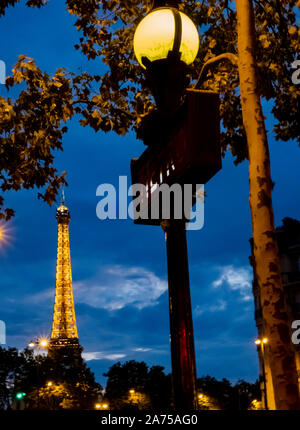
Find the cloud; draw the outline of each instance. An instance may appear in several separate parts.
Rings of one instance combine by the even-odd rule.
[[[205,312],[216,312],[225,310],[227,307],[227,302],[221,299],[218,299],[216,303],[216,304],[203,308],[201,308],[198,304],[195,308],[193,312],[194,316],[196,316],[196,317],[204,313]]]
[[[104,267],[95,278],[74,282],[74,295],[77,303],[83,303],[96,308],[101,308],[112,311],[121,309],[129,305],[142,309],[146,307],[156,305],[160,296],[167,290],[167,282],[159,278],[152,272],[140,267],[130,267],[116,265]]]
[[[152,272],[141,267],[131,267],[116,265],[104,266],[95,277],[89,279],[73,282],[74,298],[75,304],[80,303],[88,305],[94,308],[102,308],[110,311],[119,310],[129,305],[133,306],[140,310],[146,307],[156,305],[160,296],[167,290],[167,282],[157,276]],[[23,302],[29,302],[36,305],[45,302],[54,304],[54,298],[55,288],[50,288],[37,293],[23,298]]]
[[[138,352],[148,352],[152,350],[153,349],[149,348],[137,347],[139,348],[134,348],[133,351]]]
[[[230,265],[219,268],[220,272],[221,272],[219,278],[212,283],[212,288],[218,288],[226,284],[228,285],[231,291],[237,291],[240,293],[242,301],[249,301],[253,300],[252,293],[252,272],[250,268],[236,267]]]
[[[83,358],[87,361],[98,360],[109,360],[113,361],[118,360],[122,358],[126,357],[126,354],[120,353],[104,353],[99,351],[97,352],[83,352],[82,354]]]

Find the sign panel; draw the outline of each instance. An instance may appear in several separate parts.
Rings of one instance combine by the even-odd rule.
[[[204,184],[221,169],[220,129],[219,108],[219,95],[213,92],[196,90],[187,90],[187,95],[180,118],[172,127],[172,132],[169,139],[164,144],[153,144],[146,149],[139,159],[131,159],[131,166],[132,184],[141,184],[136,187],[136,194],[139,198],[139,204],[135,206],[135,223],[157,225],[164,219],[174,219],[178,218],[180,204],[178,195],[179,189],[176,184],[180,185],[182,196],[181,208],[184,214],[184,205],[189,204],[191,209],[196,200],[196,193],[201,184]],[[170,217],[166,218],[167,213],[163,211],[163,189],[166,195],[166,187],[171,187],[171,201],[174,205],[170,212]],[[194,197],[189,203],[184,202],[187,190],[188,185],[192,187]],[[150,135],[154,136],[161,130],[153,130]]]

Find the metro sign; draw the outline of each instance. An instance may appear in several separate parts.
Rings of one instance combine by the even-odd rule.
[[[131,160],[131,168],[132,184],[143,184],[144,188],[140,206],[134,213],[134,223],[141,224],[159,225],[165,219],[160,207],[158,216],[151,218],[151,206],[156,205],[161,205],[161,195],[160,188],[163,183],[170,187],[175,184],[180,184],[184,194],[184,185],[191,184],[194,188],[194,197],[191,203],[191,209],[196,200],[196,186],[208,182],[221,168],[220,128],[219,109],[219,97],[218,93],[207,91],[188,89],[180,117],[175,121],[170,134],[163,142],[149,145],[139,158]],[[159,130],[156,122],[144,138],[144,142],[153,140],[157,141],[164,135],[164,131],[161,127],[161,121]],[[141,213],[147,215],[141,218]],[[174,212],[170,218],[174,219]]]

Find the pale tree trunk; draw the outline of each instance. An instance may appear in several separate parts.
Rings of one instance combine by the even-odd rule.
[[[251,209],[255,264],[260,290],[263,319],[264,336],[268,338],[269,358],[274,390],[276,409],[300,409],[298,382],[294,351],[291,343],[289,326],[283,288],[281,280],[278,247],[275,232],[272,203],[272,184],[270,170],[269,150],[260,97],[258,93],[255,56],[255,31],[253,5],[251,0],[236,0],[238,28],[238,63],[240,79],[240,86],[243,120],[247,138],[249,157],[249,184],[250,188],[249,201]]]

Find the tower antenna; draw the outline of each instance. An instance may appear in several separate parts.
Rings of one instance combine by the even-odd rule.
[[[65,201],[65,196],[64,189],[64,185],[62,186],[61,201],[61,205],[63,205],[64,207]]]

